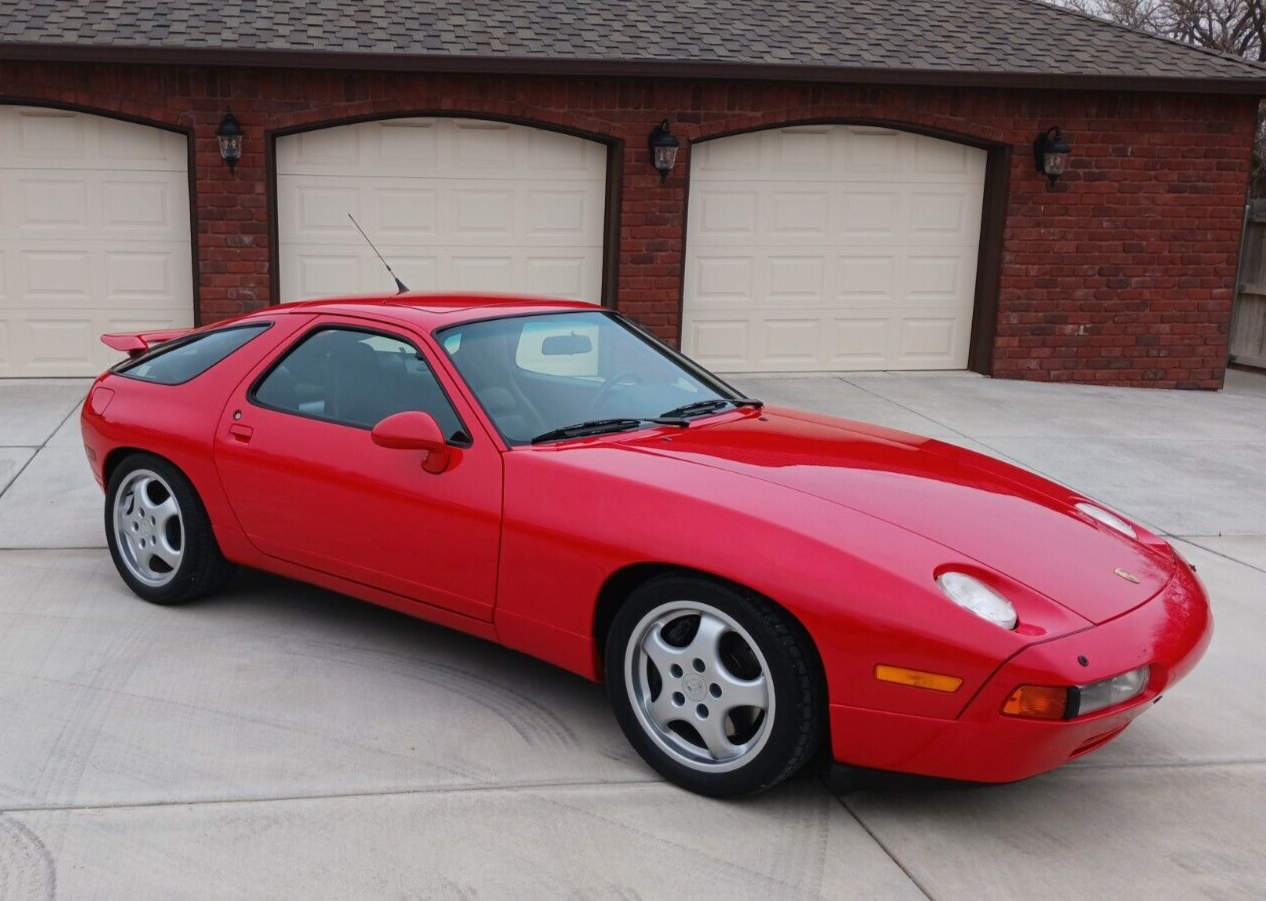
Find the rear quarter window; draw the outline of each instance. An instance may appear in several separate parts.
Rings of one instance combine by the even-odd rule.
[[[226,328],[202,333],[161,346],[135,360],[126,362],[115,369],[116,373],[147,382],[172,385],[188,381],[208,370],[269,328],[271,322]]]

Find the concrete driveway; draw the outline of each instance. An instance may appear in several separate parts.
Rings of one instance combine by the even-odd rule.
[[[868,791],[834,798],[809,774],[756,799],[724,803],[697,798],[661,782],[628,748],[598,687],[506,650],[333,594],[260,574],[244,573],[224,595],[175,610],[145,605],[124,590],[103,547],[100,494],[83,461],[75,413],[86,383],[66,380],[0,383],[0,899],[276,898],[511,899],[1007,899],[1259,899],[1266,884],[1266,717],[1259,663],[1266,634],[1266,377],[1232,372],[1228,390],[1218,394],[1152,392],[995,381],[964,375],[872,375],[843,378],[737,378],[744,388],[768,401],[864,419],[965,444],[1071,483],[1170,536],[1198,567],[1214,598],[1217,634],[1202,667],[1114,744],[1053,774],[1005,787]]]

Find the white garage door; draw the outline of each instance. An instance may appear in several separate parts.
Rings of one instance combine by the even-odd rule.
[[[186,137],[161,129],[80,113],[44,108],[0,105],[0,376],[93,376],[120,357],[98,341],[103,332],[192,326],[193,299]]]
[[[775,129],[703,142],[692,149],[683,325],[683,349],[711,368],[728,371],[775,371],[963,368],[967,365],[987,152],[943,140],[883,128],[823,125]]]
[[[502,291],[601,301],[606,152],[602,144],[558,133],[495,121],[443,118],[408,118],[340,126],[278,138],[277,147],[281,300],[286,301],[339,294],[393,290],[393,283],[347,217],[351,212],[411,290]]]

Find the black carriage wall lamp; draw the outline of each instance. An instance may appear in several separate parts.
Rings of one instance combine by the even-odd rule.
[[[1064,140],[1059,127],[1052,127],[1035,139],[1033,146],[1036,169],[1039,173],[1044,173],[1048,178],[1048,190],[1053,190],[1058,179],[1066,170],[1070,153],[1070,147]]]
[[[648,145],[651,156],[651,163],[659,173],[663,184],[675,164],[677,155],[680,145],[679,139],[671,134],[669,121],[665,118],[656,128],[652,130],[648,138]]]
[[[230,109],[225,114],[217,130],[216,135],[219,145],[220,155],[232,172],[242,154],[244,132],[239,122]]]

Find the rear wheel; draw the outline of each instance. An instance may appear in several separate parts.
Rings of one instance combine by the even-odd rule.
[[[180,604],[222,586],[235,569],[223,556],[215,540],[207,514],[191,483],[177,468],[165,460],[149,454],[135,453],[124,459],[111,475],[105,499],[105,525],[109,549],[119,574],[132,591],[145,600],[162,605]]]
[[[821,720],[820,699],[807,637],[786,614],[761,597],[692,576],[666,576],[653,580],[635,591],[613,618],[606,647],[606,671],[612,702],[625,735],[648,763],[667,778],[692,791],[718,797],[742,795],[763,790],[792,775],[813,756]]]

